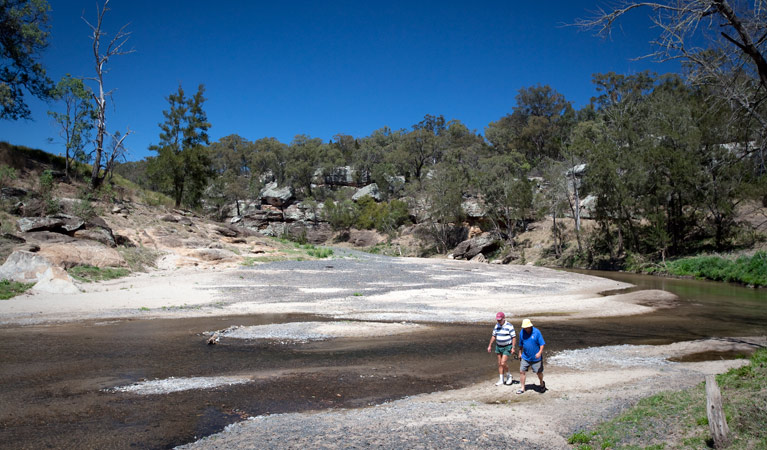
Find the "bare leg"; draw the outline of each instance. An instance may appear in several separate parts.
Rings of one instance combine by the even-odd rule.
[[[526,372],[522,371],[520,373],[520,386],[521,384],[520,390],[524,392],[525,390]]]

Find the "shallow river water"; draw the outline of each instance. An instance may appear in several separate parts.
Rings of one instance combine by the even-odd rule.
[[[425,392],[457,388],[495,377],[495,357],[485,352],[492,324],[430,324],[428,329],[412,334],[296,343],[226,340],[215,346],[206,345],[204,332],[233,326],[328,320],[304,315],[261,315],[194,319],[96,321],[38,326],[0,326],[0,387],[0,448],[170,448],[219,431],[226,425],[249,416],[342,407],[361,407]],[[667,289],[682,297],[673,309],[635,317],[562,321],[562,317],[540,318],[536,324],[547,338],[547,353],[568,349],[621,344],[658,344],[706,337],[761,335],[767,333],[767,292],[714,283],[654,278],[612,273],[587,272],[632,283],[642,288]],[[143,396],[108,389],[144,380],[240,374],[254,379],[248,384]]]

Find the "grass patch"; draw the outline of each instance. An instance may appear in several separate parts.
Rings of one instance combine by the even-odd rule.
[[[25,283],[13,281],[5,280],[0,280],[0,300],[6,300],[23,293],[32,287],[36,283]]]
[[[574,434],[568,441],[571,445],[586,444],[593,448],[650,449],[672,448],[677,449],[693,449],[708,448],[711,438],[706,417],[705,382],[684,391],[661,393],[639,401],[637,405],[611,421],[601,424],[591,431],[585,430]],[[767,392],[764,388],[767,384],[767,349],[760,349],[750,359],[750,365],[716,376],[722,393],[723,405],[733,441],[730,448],[767,448]],[[584,436],[590,438],[586,442]]]
[[[118,247],[118,251],[129,267],[130,271],[137,272],[144,272],[151,268],[156,267],[156,260],[162,253],[143,246],[138,247]]]
[[[88,265],[71,267],[67,272],[75,279],[82,282],[89,282],[110,280],[127,276],[132,272],[126,268],[115,268],[111,267],[101,268]]]
[[[735,259],[729,259],[717,256],[704,256],[684,258],[667,262],[663,265],[655,265],[643,268],[642,271],[647,273],[666,274],[678,276],[691,276],[701,279],[707,279],[716,281],[733,282],[754,286],[767,287],[767,252],[760,251],[751,256],[742,256]]]

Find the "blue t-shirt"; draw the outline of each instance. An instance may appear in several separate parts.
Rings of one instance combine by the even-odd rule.
[[[536,328],[534,326],[529,334],[523,328],[519,334],[520,342],[520,346],[522,349],[522,358],[527,361],[532,362],[540,361],[541,357],[536,359],[536,355],[540,350],[540,346],[545,345],[545,342],[540,331]]]

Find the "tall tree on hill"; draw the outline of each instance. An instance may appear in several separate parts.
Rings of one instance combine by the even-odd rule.
[[[96,114],[92,102],[92,92],[85,85],[82,79],[76,78],[66,75],[57,84],[53,92],[54,98],[62,102],[64,107],[63,112],[49,111],[48,113],[53,119],[59,129],[59,133],[65,142],[65,175],[69,177],[71,160],[85,162],[87,158],[85,147],[89,140]]]
[[[644,9],[652,12],[649,19],[658,31],[658,37],[652,41],[657,50],[646,56],[662,61],[678,59],[688,64],[689,80],[694,84],[716,87],[710,91],[715,97],[727,103],[733,112],[731,123],[735,124],[742,123],[744,114],[756,123],[754,136],[759,139],[759,144],[749,151],[754,161],[758,173],[767,174],[767,106],[767,66],[765,29],[767,25],[767,9],[763,1],[752,2],[720,0],[661,0],[649,2],[622,0],[607,10],[602,10],[592,17],[578,20],[575,25],[608,35],[616,23],[624,16],[636,10]]]
[[[252,173],[249,166],[254,149],[254,144],[241,136],[235,135],[226,136],[211,144],[209,148],[215,178],[211,185],[210,189],[215,195],[220,211],[225,207],[234,203],[236,210],[236,214],[241,216],[240,201],[248,198],[252,188],[251,179]]]
[[[90,23],[83,17],[83,19],[90,28],[92,32],[91,38],[93,42],[92,47],[95,65],[95,77],[88,78],[96,83],[98,90],[92,94],[96,105],[96,134],[91,183],[92,188],[96,189],[101,185],[108,172],[101,173],[102,165],[102,157],[106,157],[106,162],[115,160],[114,155],[105,155],[104,141],[109,134],[107,128],[106,116],[107,102],[107,97],[111,97],[113,90],[105,91],[104,76],[106,70],[105,65],[113,56],[129,54],[134,51],[123,49],[130,35],[125,29],[127,25],[125,25],[115,34],[102,52],[102,38],[107,35],[102,28],[104,16],[108,10],[109,0],[105,0],[102,8],[97,7],[97,20],[95,25]],[[119,145],[113,146],[115,150],[122,148],[122,142],[132,132],[128,130],[119,138]]]
[[[47,76],[43,66],[39,62],[40,55],[47,46],[49,34],[48,18],[49,4],[44,0],[0,0],[0,119],[16,120],[30,117],[30,111],[24,100],[24,90],[41,99],[47,99],[51,97],[52,82]]]
[[[193,97],[187,98],[181,84],[176,93],[168,96],[169,109],[162,112],[166,120],[160,124],[160,143],[149,148],[157,153],[150,167],[150,176],[169,193],[173,196],[177,208],[183,203],[188,206],[194,207],[198,205],[211,173],[211,164],[208,150],[206,146],[209,142],[207,131],[210,127],[205,113],[202,107],[204,102],[204,87],[202,83]]]

